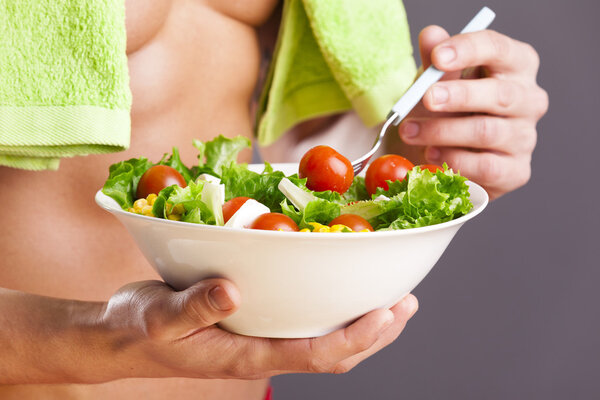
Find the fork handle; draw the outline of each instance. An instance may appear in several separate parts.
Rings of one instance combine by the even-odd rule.
[[[413,84],[393,107],[387,119],[393,118],[392,124],[397,126],[406,116],[419,102],[422,98],[427,90],[443,76],[444,72],[439,70],[432,65],[424,71],[424,72]],[[480,31],[486,29],[495,18],[495,14],[489,7],[483,7],[469,23],[465,27],[460,34]]]

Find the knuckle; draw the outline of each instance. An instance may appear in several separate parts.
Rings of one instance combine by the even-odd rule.
[[[344,363],[338,363],[331,369],[330,373],[331,373],[339,375],[340,374],[344,374],[350,371],[353,367],[348,365]]]
[[[359,340],[352,346],[355,354],[368,350],[376,341],[378,337],[365,336]]]
[[[517,176],[517,187],[519,187],[523,186],[530,180],[531,176],[531,167],[530,162],[526,162],[524,166],[518,170],[520,171],[518,178]]]
[[[537,144],[537,130],[533,127],[528,126],[521,130],[521,136],[519,140],[522,144],[524,152],[530,154],[533,152]]]
[[[539,99],[536,102],[538,106],[536,118],[539,119],[545,115],[548,110],[549,106],[549,96],[546,90],[538,86],[537,88],[538,96]]]
[[[316,339],[313,338],[308,340],[308,357],[306,357],[306,364],[305,371],[312,373],[325,373],[329,371],[331,367],[331,363],[328,362],[321,357],[317,349],[316,343]]]
[[[245,379],[258,379],[268,376],[269,372],[263,368],[267,365],[263,363],[267,355],[256,346],[251,344],[241,345],[236,337],[227,337],[221,347],[222,353],[221,360],[224,367],[222,368],[224,375],[230,378]]]
[[[376,341],[377,337],[373,337],[372,335],[360,335],[356,336],[356,335],[352,338],[348,337],[346,330],[344,330],[344,335],[345,339],[344,344],[345,349],[355,354],[366,350],[371,347],[374,342]]]
[[[308,359],[307,367],[307,371],[313,373],[326,373],[330,372],[333,368],[330,363],[326,362],[326,361],[319,357],[314,356]]]
[[[157,295],[154,284],[137,288],[132,295],[129,302],[130,315],[132,315],[135,324],[138,328],[142,335],[151,340],[163,340],[166,336],[163,320],[164,310],[164,305],[163,298]]]
[[[195,299],[195,296],[184,296],[181,301],[182,301],[181,309],[184,317],[185,318],[192,323],[200,324],[204,326],[208,326],[213,324],[207,312],[206,307],[203,307],[203,304]]]
[[[507,37],[495,31],[491,30],[486,30],[485,32],[487,41],[489,46],[493,49],[492,60],[503,60],[510,56],[511,46],[509,40]]]
[[[425,129],[426,132],[430,143],[434,144],[438,144],[442,142],[444,130],[443,130],[438,122],[438,121],[433,120],[435,121],[430,121]]]
[[[488,148],[493,146],[496,144],[498,135],[498,124],[496,120],[491,118],[484,117],[480,117],[475,119],[475,133],[477,142],[483,147]]]
[[[478,174],[483,182],[488,183],[495,183],[501,179],[502,173],[498,160],[496,156],[491,154],[481,154],[478,166]]]
[[[528,60],[529,58],[529,63],[534,71],[538,71],[540,64],[540,58],[539,54],[532,45],[528,43],[524,43],[525,48],[525,52],[527,55]]]
[[[477,48],[476,38],[472,35],[465,35],[462,40],[456,42],[457,51],[461,56],[464,60],[466,65],[470,65],[474,62],[476,58],[478,53]]]
[[[498,105],[503,109],[509,108],[515,102],[517,90],[517,84],[509,81],[497,80],[497,97],[498,95],[497,101]]]
[[[166,338],[166,333],[162,322],[158,316],[157,318],[158,313],[156,311],[154,307],[145,307],[141,312],[140,320],[140,324],[145,335],[148,339],[153,340],[162,340]]]
[[[450,99],[450,103],[456,108],[462,109],[468,107],[470,103],[471,95],[468,86],[464,84],[458,84],[449,86]]]

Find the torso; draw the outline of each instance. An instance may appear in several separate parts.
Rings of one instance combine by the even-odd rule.
[[[185,163],[194,165],[196,154],[191,144],[192,137],[206,140],[219,134],[251,136],[250,98],[258,77],[259,53],[256,27],[265,22],[276,6],[277,0],[257,0],[242,2],[183,0],[126,0],[129,63],[133,98],[131,148],[125,152],[109,155],[80,157],[62,160],[59,171],[31,172],[0,167],[0,196],[4,204],[0,245],[0,252],[3,256],[0,271],[0,286],[43,295],[86,300],[106,300],[120,287],[129,282],[150,279],[158,279],[127,232],[115,219],[94,204],[94,194],[102,186],[111,163],[124,159],[143,155],[156,161],[173,146],[179,147]],[[58,385],[0,386],[0,398],[143,398],[147,399],[174,396],[179,399],[263,399],[267,381],[236,381],[173,379],[156,380],[134,379],[95,385]],[[249,151],[243,157],[250,159]]]

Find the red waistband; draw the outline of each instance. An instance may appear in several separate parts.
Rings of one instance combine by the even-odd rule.
[[[273,387],[269,386],[266,394],[265,400],[272,400],[272,388]]]

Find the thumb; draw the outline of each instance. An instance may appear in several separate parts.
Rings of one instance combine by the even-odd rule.
[[[432,61],[431,55],[433,50],[436,46],[450,37],[446,30],[439,26],[431,25],[422,30],[419,35],[419,45],[421,58],[423,65],[423,69],[427,68],[431,65]],[[460,78],[460,72],[449,72],[444,75],[443,80],[456,79]]]
[[[124,286],[115,293],[108,302],[102,318],[103,322],[110,326],[123,329],[133,329],[137,332],[142,332],[148,337],[160,340],[174,340],[185,337],[196,331],[209,327],[233,314],[239,306],[241,299],[239,292],[233,283],[225,279],[207,279],[197,283],[185,290],[177,292],[164,282],[155,280],[149,281],[134,282]]]
[[[175,317],[170,331],[178,337],[186,336],[197,330],[211,326],[231,315],[237,310],[240,302],[240,295],[238,290],[230,281],[223,279],[209,279],[199,282],[185,290],[175,294],[173,312]]]

